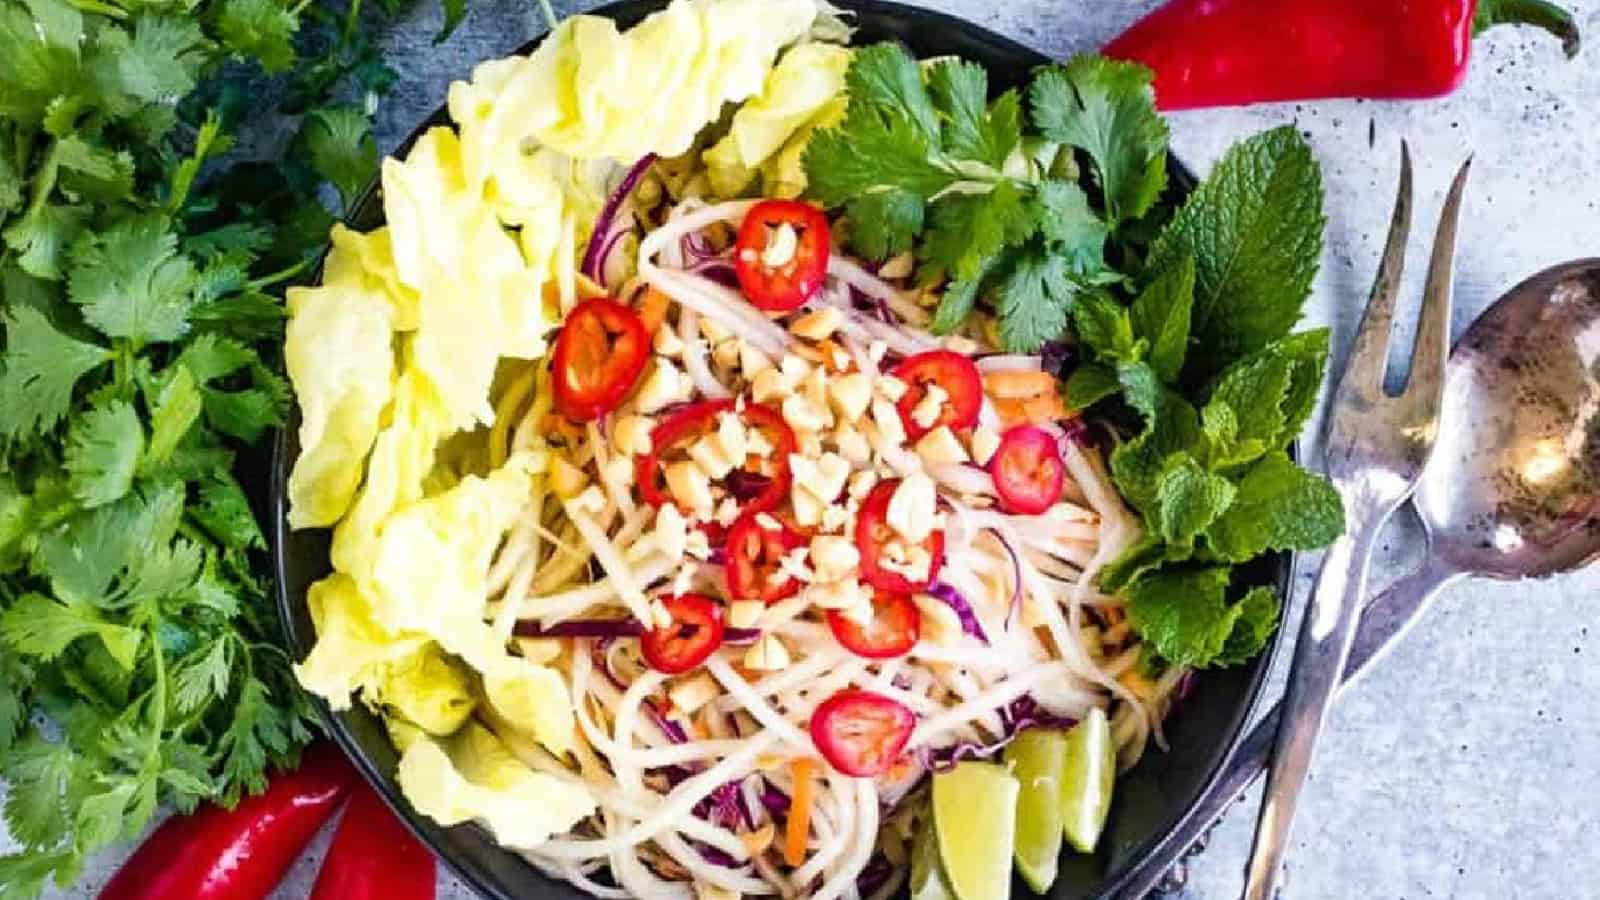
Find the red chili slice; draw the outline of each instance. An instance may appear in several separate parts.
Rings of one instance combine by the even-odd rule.
[[[666,598],[662,601],[673,620],[670,626],[650,628],[641,638],[640,645],[645,660],[653,669],[666,674],[678,674],[692,670],[701,664],[723,643],[724,625],[721,606],[709,597],[700,594],[690,593]]]
[[[901,481],[893,480],[880,483],[868,496],[858,512],[855,539],[860,558],[859,566],[862,580],[880,590],[895,594],[911,594],[925,589],[936,577],[942,562],[944,543],[943,531],[935,528],[919,545],[929,556],[926,578],[914,580],[902,572],[891,570],[883,557],[886,545],[900,538],[887,522],[888,506]]]
[[[814,742],[822,756],[841,773],[854,777],[875,777],[889,770],[904,751],[916,724],[916,716],[910,709],[894,700],[869,691],[850,689],[839,692],[818,706],[810,721],[810,731]]]
[[[741,290],[753,305],[762,310],[784,312],[798,308],[821,288],[829,259],[831,235],[828,222],[820,210],[806,203],[792,200],[765,200],[752,207],[741,225],[736,241],[734,259],[736,274]],[[768,265],[769,248],[777,249],[773,242],[789,240],[778,233],[786,225],[794,237],[794,248],[778,266]]]
[[[1043,428],[1023,425],[1014,427],[1006,432],[988,467],[993,478],[1002,507],[1009,513],[1032,515],[1043,513],[1056,503],[1063,491],[1065,469],[1056,438]]]
[[[903,361],[890,372],[906,384],[908,389],[896,405],[908,436],[913,441],[944,424],[954,431],[970,427],[977,422],[983,401],[983,384],[981,375],[970,358],[949,350],[934,350],[916,354]],[[935,421],[928,427],[922,427],[913,418],[913,412],[926,395],[928,385],[937,385],[948,397]]]
[[[807,545],[806,537],[779,520],[776,529],[763,526],[754,512],[747,512],[736,521],[728,533],[726,575],[729,596],[734,600],[760,600],[769,604],[785,599],[797,593],[801,586],[798,580],[780,572],[780,560],[792,550]]]
[[[662,482],[662,471],[669,455],[716,428],[719,414],[737,409],[737,401],[729,399],[699,402],[683,407],[656,425],[651,434],[652,450],[647,454],[636,457],[635,473],[641,496],[649,503],[658,507],[673,500]],[[789,456],[797,446],[795,435],[778,411],[760,404],[745,402],[739,414],[746,425],[760,430],[774,449],[767,457],[747,459],[744,471],[767,479],[766,484],[744,498],[741,504],[742,511],[754,513],[775,508],[787,495],[790,487]],[[732,482],[739,473],[737,469],[726,481]]]
[[[630,308],[607,298],[594,298],[578,304],[567,316],[553,351],[552,368],[555,405],[562,414],[575,421],[591,421],[618,406],[634,385],[650,355],[650,337],[640,317]]]
[[[888,659],[908,653],[916,643],[920,634],[920,611],[908,595],[877,592],[873,598],[874,615],[870,623],[864,626],[837,610],[830,610],[827,615],[828,624],[839,643],[856,655],[871,659]]]

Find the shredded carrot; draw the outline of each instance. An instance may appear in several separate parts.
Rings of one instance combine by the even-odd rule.
[[[1038,370],[1014,370],[985,373],[983,380],[985,390],[993,397],[1000,399],[1027,399],[1042,395],[1054,395],[1059,385],[1054,375]]]
[[[669,303],[669,297],[652,286],[643,293],[639,303],[639,314],[647,333],[653,335],[664,321]]]
[[[1058,393],[1052,393],[1037,396],[1024,401],[1023,408],[1029,422],[1035,424],[1058,421],[1068,416],[1062,396]]]
[[[783,852],[785,863],[792,868],[804,863],[809,832],[809,821],[814,790],[813,776],[815,767],[814,759],[807,757],[793,759],[790,763],[794,786],[787,822]]]

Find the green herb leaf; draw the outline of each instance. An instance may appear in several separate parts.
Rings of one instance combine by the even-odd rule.
[[[1157,275],[1133,302],[1130,312],[1133,333],[1148,343],[1147,360],[1159,380],[1170,385],[1176,383],[1188,351],[1191,312],[1193,300],[1195,270],[1193,258],[1183,257],[1176,264]]]
[[[74,387],[87,374],[110,359],[110,351],[100,346],[70,338],[55,329],[41,311],[30,307],[16,306],[4,314],[7,347],[0,381],[0,433],[9,439],[50,430],[66,415],[71,405]]]
[[[1105,268],[1104,247],[1109,231],[1107,225],[1091,207],[1087,195],[1080,186],[1072,182],[1057,180],[1047,180],[1039,184],[1037,197],[1040,210],[1040,230],[1053,252],[1064,256],[1075,274],[1084,275],[1100,272]]]
[[[1105,199],[1107,214],[1113,225],[1137,219],[1150,209],[1166,184],[1168,126],[1155,110],[1151,71],[1141,66],[1083,54],[1060,66],[1047,67],[1036,76],[1029,91],[1030,108],[1035,125],[1045,138],[1084,149],[1094,162],[1096,177]]]
[[[1036,223],[1027,206],[1027,199],[1019,188],[1009,182],[999,182],[990,193],[964,194],[946,199],[934,207],[929,228],[921,248],[923,265],[920,277],[926,282],[945,275],[957,280],[970,280],[979,276],[988,262],[1003,249],[1027,241]]]
[[[851,244],[864,256],[870,259],[879,260],[910,250],[924,226],[925,204],[922,198],[906,190],[891,188],[852,199],[846,207],[851,226]]]
[[[1219,658],[1243,611],[1238,604],[1230,605],[1225,598],[1231,571],[1226,567],[1204,568],[1169,568],[1145,576],[1132,584],[1127,593],[1126,611],[1131,625],[1146,639],[1165,660],[1182,667],[1201,668],[1214,664]]]
[[[1186,255],[1196,259],[1196,281],[1192,328],[1193,348],[1185,375],[1203,382],[1232,361],[1285,336],[1299,318],[1319,264],[1324,221],[1321,175],[1309,147],[1295,129],[1286,126],[1252,137],[1230,150],[1189,198],[1151,249],[1149,268],[1161,272]]]
[[[1066,263],[1061,257],[1036,250],[1028,250],[1015,254],[1002,277],[997,301],[1001,342],[1009,350],[1016,352],[1036,352],[1044,342],[1060,337],[1066,327],[1069,310],[1078,288],[1068,275]]]
[[[378,155],[376,143],[371,133],[371,122],[363,111],[354,107],[340,106],[315,110],[306,116],[299,138],[313,169],[336,188],[346,208],[350,208],[378,173]]]
[[[1107,294],[1097,291],[1089,291],[1079,294],[1072,308],[1072,320],[1082,346],[1092,351],[1101,362],[1111,365],[1136,362],[1143,358],[1148,345],[1145,341],[1136,340],[1129,310]]]
[[[1327,545],[1342,533],[1344,525],[1342,500],[1328,480],[1297,467],[1284,452],[1278,451],[1265,456],[1248,470],[1240,481],[1233,505],[1207,530],[1207,546],[1219,558],[1233,562],[1242,562],[1269,550],[1310,550]]]
[[[1236,489],[1227,479],[1207,471],[1191,457],[1179,456],[1164,471],[1157,482],[1154,515],[1161,537],[1168,545],[1181,548],[1191,548],[1195,539],[1225,513],[1234,500]]]
[[[997,169],[1001,168],[1021,140],[1021,104],[1015,91],[1006,92],[989,105],[987,72],[981,65],[960,59],[944,59],[932,66],[928,74],[928,89],[939,112],[943,114],[942,145],[953,156],[987,163]]]
[[[294,38],[299,26],[298,20],[275,0],[222,0],[217,21],[217,29],[223,44],[236,58],[255,59],[266,72],[279,72],[290,68],[295,62]]]
[[[1221,652],[1213,662],[1213,666],[1224,667],[1244,664],[1261,652],[1265,647],[1279,624],[1280,606],[1276,593],[1268,587],[1257,587],[1252,589],[1238,602],[1239,614]]]
[[[916,60],[899,44],[887,42],[856,49],[846,76],[846,91],[852,105],[862,107],[878,107],[904,117],[928,143],[937,145],[940,135],[940,125],[935,107],[924,83],[921,68]]]
[[[85,507],[96,507],[115,501],[126,495],[132,486],[136,468],[144,448],[145,436],[138,415],[129,403],[113,400],[97,404],[80,415],[73,423],[68,433],[64,464],[73,493]]]
[[[144,217],[117,224],[74,248],[68,296],[82,307],[85,320],[106,335],[143,342],[172,342],[185,334],[188,328],[187,317],[194,280],[192,264],[177,253],[177,241],[164,222],[154,217]]]
[[[1085,410],[1104,399],[1118,393],[1121,388],[1116,372],[1109,368],[1098,364],[1089,363],[1080,366],[1071,373],[1066,382],[1065,389],[1065,402],[1070,410]]]

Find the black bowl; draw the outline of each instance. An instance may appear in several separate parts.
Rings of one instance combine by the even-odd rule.
[[[1170,751],[1151,750],[1118,783],[1110,820],[1098,851],[1093,856],[1066,855],[1051,900],[1112,897],[1136,864],[1155,850],[1212,783],[1235,745],[1257,699],[1278,642],[1276,638],[1266,651],[1248,666],[1201,675],[1194,690],[1169,719],[1166,730]],[[470,825],[445,828],[416,813],[402,797],[394,777],[398,758],[379,719],[360,705],[338,714],[317,702],[334,738],[409,827],[473,888],[494,900],[584,900],[588,895],[565,883],[547,878],[520,857],[496,845],[483,829]],[[1050,60],[1019,43],[948,15],[895,3],[855,0],[838,4],[854,12],[858,43],[897,39],[920,56],[957,55],[984,64],[998,88],[1024,82],[1030,70]],[[293,421],[277,441],[272,468],[270,526],[287,645],[297,660],[305,657],[315,639],[305,600],[307,586],[329,573],[328,532],[288,530],[285,484],[298,450]],[[1248,568],[1242,582],[1275,586],[1284,597],[1290,585],[1292,558],[1280,554]],[[595,11],[629,25],[665,4],[660,0],[625,0]],[[375,184],[355,207],[349,224],[363,230],[382,225],[381,197]],[[1170,194],[1179,199],[1194,187],[1193,177],[1174,158]],[[442,107],[400,147],[400,155],[429,127],[449,121]],[[1029,890],[1017,880],[1012,895],[1026,897]]]

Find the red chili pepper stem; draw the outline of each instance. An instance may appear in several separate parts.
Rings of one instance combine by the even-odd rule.
[[[1473,34],[1477,35],[1490,28],[1500,25],[1525,25],[1542,29],[1560,39],[1565,56],[1570,59],[1577,55],[1581,46],[1581,36],[1575,20],[1569,11],[1546,0],[1479,0],[1474,17]]]

